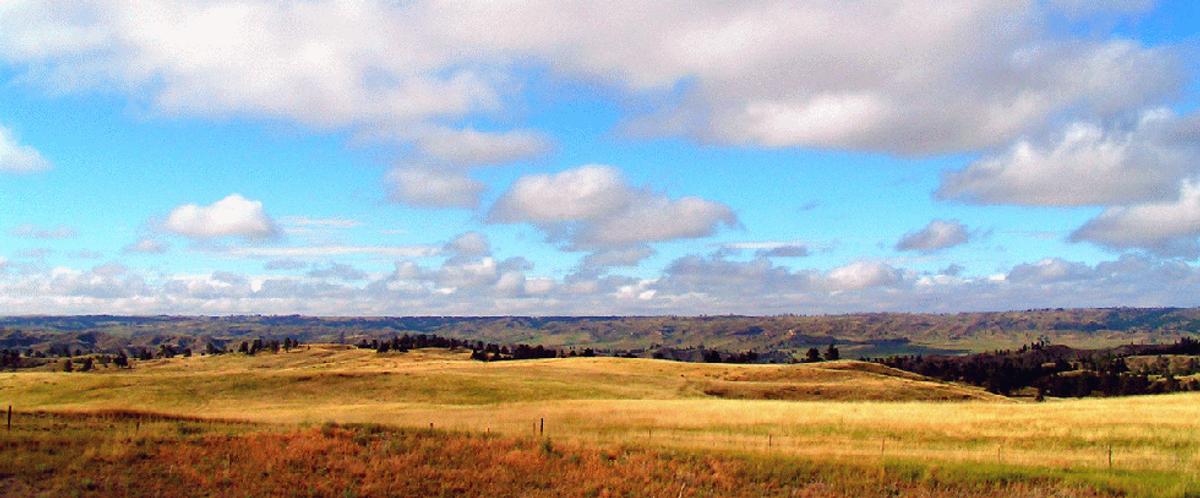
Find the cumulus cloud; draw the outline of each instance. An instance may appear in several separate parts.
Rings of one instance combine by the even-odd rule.
[[[477,257],[491,254],[490,244],[486,235],[481,233],[472,231],[460,235],[444,246],[443,251],[453,257]]]
[[[339,127],[365,122],[396,122],[417,121],[496,108],[499,100],[494,87],[481,75],[460,65],[461,59],[426,31],[437,27],[412,24],[420,13],[377,3],[309,2],[302,3],[157,1],[138,6],[103,2],[80,2],[70,5],[34,1],[5,10],[0,25],[9,36],[0,46],[0,55],[31,67],[29,76],[56,87],[71,90],[96,86],[152,90],[153,104],[163,113],[214,116],[249,114],[287,119],[317,127]]]
[[[552,175],[548,174],[530,175],[519,178],[502,196],[492,208],[489,216],[492,221],[509,223],[522,222],[553,223],[600,218],[622,210],[629,204],[634,193],[626,184],[623,173],[616,168],[597,165],[589,165]]]
[[[39,227],[29,224],[22,224],[14,227],[10,230],[10,234],[17,237],[37,239],[68,239],[77,237],[78,233],[73,229],[64,225],[60,225],[54,228],[45,228]]]
[[[838,291],[853,290],[875,287],[892,286],[900,283],[903,276],[901,272],[888,264],[876,261],[859,261],[829,271],[825,276],[825,283],[828,288]]]
[[[215,239],[227,237],[236,237],[248,240],[262,240],[279,238],[280,231],[275,222],[265,212],[261,202],[247,199],[238,194],[232,194],[207,207],[194,204],[181,205],[170,212],[162,226],[165,231],[181,236],[194,239]]]
[[[1043,284],[1048,283],[1060,283],[1069,281],[1084,280],[1094,276],[1094,270],[1084,263],[1067,261],[1060,258],[1049,258],[1030,264],[1020,264],[1013,267],[1007,275],[1006,279],[1011,282]]]
[[[1177,201],[1107,208],[1097,217],[1088,222],[1070,235],[1070,240],[1091,242],[1115,250],[1141,249],[1167,257],[1182,257],[1193,259],[1200,257],[1200,243],[1196,242],[1200,234],[1200,181],[1187,181],[1182,185]]]
[[[37,150],[29,146],[20,144],[12,132],[4,126],[0,126],[0,173],[13,173],[22,174],[38,172],[50,169],[51,165]]]
[[[392,169],[385,175],[384,182],[388,189],[388,200],[395,203],[424,208],[457,208],[472,209],[478,206],[481,194],[487,190],[485,185],[460,173],[415,166]]]
[[[956,220],[934,220],[919,231],[906,233],[895,246],[896,250],[903,251],[916,251],[928,254],[966,243],[971,238],[967,226]]]
[[[733,210],[724,204],[692,196],[671,200],[663,196],[643,192],[643,196],[631,202],[628,208],[612,215],[592,220],[593,223],[579,225],[572,236],[575,243],[587,247],[609,247],[643,243],[707,237],[716,233],[720,226],[735,227],[739,223]]]
[[[695,74],[695,95],[673,112],[664,113],[639,128],[672,130],[723,143],[775,146],[807,146],[921,154],[981,149],[1003,144],[1027,130],[1045,124],[1069,108],[1078,112],[1110,115],[1159,101],[1179,87],[1180,64],[1177,54],[1125,40],[1102,42],[1061,41],[1048,31],[1035,2],[962,2],[930,10],[927,3],[894,1],[873,3],[870,8],[847,8],[842,2],[741,4],[714,23],[711,11],[696,9],[704,21],[686,16],[660,39],[648,40],[647,60],[661,64],[662,72],[673,70]]]
[[[1139,2],[1083,2],[973,1],[939,4],[894,0],[847,6],[844,2],[703,2],[699,4],[581,1],[505,3],[485,2],[202,2],[158,0],[147,3],[29,1],[0,13],[0,57],[22,68],[22,79],[64,92],[99,88],[147,95],[157,111],[172,115],[251,116],[288,120],[317,128],[417,128],[505,111],[521,96],[522,83],[534,74],[562,80],[594,79],[633,95],[658,95],[686,85],[672,107],[658,109],[637,125],[644,130],[734,144],[831,147],[923,154],[977,149],[997,145],[1069,111],[1105,115],[1155,102],[1179,88],[1181,64],[1173,48],[1146,47],[1130,40],[1072,39],[1070,30],[1056,32],[1046,18],[1064,13],[1138,12]],[[505,134],[495,155],[477,146],[497,137],[451,143],[427,138],[417,148],[448,161],[487,163],[528,156],[538,143]]]
[[[527,222],[543,227],[552,238],[565,240],[575,248],[610,248],[657,242],[710,236],[722,225],[732,227],[738,224],[737,217],[727,205],[695,197],[685,197],[673,200],[663,194],[629,186],[620,170],[606,166],[590,165],[552,175],[528,175],[515,181],[491,209],[488,218],[492,222],[510,223]]]
[[[945,175],[935,197],[976,204],[1007,204],[1041,206],[1069,206],[1121,204],[1165,200],[1177,192],[1180,181],[1200,171],[1200,116],[1195,114],[1181,117],[1162,109],[1145,113],[1133,126],[1114,126],[1106,130],[1093,124],[1077,122],[1070,125],[1055,140],[1040,144],[1027,140],[1018,141],[1002,154],[983,158],[960,170]]]

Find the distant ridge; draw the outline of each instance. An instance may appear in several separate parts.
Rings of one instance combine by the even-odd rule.
[[[425,316],[399,317],[312,317],[296,315],[184,316],[128,316],[106,315],[0,317],[0,347],[27,347],[55,336],[61,340],[64,335],[97,345],[109,340],[147,342],[211,340],[222,343],[247,337],[294,338],[306,342],[351,342],[366,337],[388,337],[405,334],[428,334],[488,342],[540,344],[548,347],[632,351],[654,348],[710,348],[728,351],[795,352],[836,343],[846,357],[871,357],[899,354],[949,353],[1014,348],[1039,340],[1079,347],[1106,347],[1134,343],[1165,343],[1200,334],[1200,308],[1097,308],[1093,309],[1054,309],[946,314],[870,313],[818,316],[789,315],[767,316],[695,316],[447,317]]]

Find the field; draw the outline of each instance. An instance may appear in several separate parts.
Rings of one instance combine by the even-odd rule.
[[[846,496],[900,493],[948,496],[983,494],[1041,496],[1078,495],[1193,496],[1200,492],[1200,397],[1193,393],[1105,399],[1016,401],[854,360],[808,365],[724,365],[610,358],[581,358],[484,363],[468,360],[465,353],[430,350],[383,354],[333,345],[314,345],[279,354],[198,356],[137,362],[131,370],[104,368],[90,372],[25,372],[0,374],[0,403],[15,407],[14,428],[6,434],[5,446],[33,451],[76,441],[93,464],[60,463],[86,474],[89,467],[117,466],[133,475],[163,465],[184,468],[211,466],[229,451],[213,447],[218,440],[236,448],[255,438],[269,438],[275,446],[329,445],[353,455],[356,439],[378,445],[463,447],[484,460],[526,451],[532,465],[574,484],[556,494],[621,493],[622,474],[670,484],[649,494],[660,496]],[[16,489],[29,484],[20,470],[31,466],[0,461],[0,471]],[[727,479],[681,481],[678,475],[708,476],[713,466],[729,465]],[[593,468],[600,461],[641,463],[612,475]],[[192,448],[188,461],[173,461],[155,447]],[[489,478],[513,488],[551,489],[498,475]],[[429,470],[449,480],[455,459],[442,456],[449,467]],[[361,466],[401,464],[358,455]],[[386,483],[375,483],[354,493],[381,493]],[[219,478],[205,494],[222,494]],[[570,455],[565,464],[546,455]],[[301,495],[309,488],[297,488],[284,494]]]

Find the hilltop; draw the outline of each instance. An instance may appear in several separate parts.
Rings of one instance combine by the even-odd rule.
[[[978,389],[937,381],[880,365],[848,360],[816,364],[780,365],[740,365],[687,363],[659,360],[614,358],[571,358],[483,363],[469,359],[469,352],[434,349],[384,354],[342,345],[316,344],[278,353],[230,354],[135,361],[132,368],[98,367],[91,372],[49,373],[57,364],[48,365],[43,372],[0,374],[0,388],[19,403],[57,409],[149,409],[234,418],[305,420],[352,406],[365,411],[420,404],[471,406],[500,403],[526,403],[589,400],[689,400],[718,399],[803,400],[933,400],[1002,399]]]

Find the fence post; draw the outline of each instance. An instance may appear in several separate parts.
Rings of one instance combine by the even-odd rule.
[[[544,434],[544,418],[541,418],[539,422],[539,434]]]
[[[11,432],[12,415],[13,411],[12,410],[12,405],[8,405],[7,420],[7,430]]]
[[[1108,466],[1109,470],[1111,470],[1113,465],[1112,452],[1112,448],[1111,444],[1109,444],[1107,450]]]

